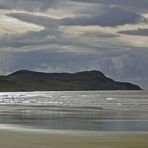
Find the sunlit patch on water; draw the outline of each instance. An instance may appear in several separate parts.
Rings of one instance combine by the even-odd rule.
[[[9,124],[11,125],[15,125],[40,129],[54,129],[83,130],[106,131],[148,131],[148,92],[146,91],[84,91],[86,92],[80,91],[75,92],[71,91],[63,92],[57,91],[59,92],[16,92],[0,93],[0,124],[5,125]]]

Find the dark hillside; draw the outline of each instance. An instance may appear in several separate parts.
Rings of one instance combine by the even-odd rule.
[[[25,70],[21,70],[13,73],[7,76],[0,76],[0,91],[51,91],[78,90],[140,90],[142,89],[138,86],[133,84],[121,82],[117,82],[105,76],[102,72],[98,71],[88,71],[80,72],[72,74],[68,73],[45,73],[30,71]]]

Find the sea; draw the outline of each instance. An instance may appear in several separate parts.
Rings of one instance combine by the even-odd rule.
[[[0,92],[0,128],[17,127],[21,127],[26,129],[61,130],[65,130],[88,131],[101,131],[106,132],[113,131],[117,132],[121,131],[128,132],[148,132],[148,90],[143,90],[141,91],[47,91],[25,92]]]

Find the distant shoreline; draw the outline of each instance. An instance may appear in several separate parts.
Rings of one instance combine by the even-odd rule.
[[[33,90],[27,91],[29,90],[25,91],[18,91],[20,90],[16,91],[0,91],[0,93],[12,93],[10,92],[18,93],[16,92],[20,93],[23,92],[21,93],[26,92],[87,92],[91,91],[96,92],[94,91],[99,92],[113,92],[111,91],[119,92],[117,91],[121,92],[119,91],[123,92],[127,91],[131,92],[138,91],[148,91],[147,89],[141,89],[139,90]]]

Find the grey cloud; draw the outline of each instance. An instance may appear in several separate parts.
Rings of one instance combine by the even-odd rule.
[[[86,33],[82,34],[82,39],[81,36],[77,37],[67,34],[58,26],[63,25],[75,25],[88,26],[88,25],[111,26],[112,27],[125,24],[132,24],[140,22],[145,22],[144,18],[138,14],[130,11],[126,11],[120,8],[112,7],[105,7],[103,12],[99,10],[99,13],[95,10],[96,13],[93,13],[93,9],[88,11],[84,18],[82,11],[79,11],[78,18],[67,18],[56,20],[51,18],[22,13],[17,13],[9,14],[9,16],[16,18],[20,20],[39,25],[43,26],[45,29],[38,32],[28,32],[24,34],[20,35],[10,36],[2,36],[0,39],[0,47],[5,50],[8,46],[10,52],[6,51],[0,52],[0,74],[4,74],[12,72],[19,69],[26,69],[50,72],[74,72],[82,70],[93,70],[91,69],[102,70],[106,74],[111,77],[117,80],[124,81],[128,81],[134,83],[139,84],[144,87],[148,87],[148,78],[147,80],[148,70],[147,66],[148,64],[148,53],[147,48],[136,48],[129,50],[125,50],[126,45],[121,44],[115,38],[119,36],[115,34],[94,32]],[[57,5],[63,0],[58,0],[58,2],[55,0],[45,0],[41,1],[37,0],[0,0],[0,4],[2,8],[6,8],[6,6],[12,9],[25,10],[31,11],[44,10]],[[115,4],[125,6],[129,4],[129,6],[138,7],[147,7],[148,1],[140,0],[141,1],[125,0],[98,0],[97,3],[109,5]],[[126,33],[130,34],[135,35],[143,35],[147,36],[147,29],[140,29],[138,30],[132,30]],[[96,1],[87,0],[82,2],[96,2]],[[93,38],[98,38],[97,42],[93,42]],[[54,49],[48,45],[57,45]],[[79,52],[80,49],[84,50],[84,52]],[[70,52],[71,49],[77,52]],[[70,3],[69,6],[73,6]],[[118,32],[120,33],[124,33],[126,32]],[[132,48],[131,46],[126,48]],[[87,52],[88,49],[91,52]],[[1,5],[2,3],[6,5]],[[83,3],[81,5],[83,8]],[[88,38],[83,38],[83,36]],[[67,45],[68,51],[66,48]],[[127,4],[126,2],[130,2]],[[97,14],[94,16],[92,15]]]
[[[30,14],[22,13],[9,13],[11,14],[7,14],[7,15],[18,19],[23,21],[39,25],[47,27],[54,26],[52,27],[57,26],[58,26],[58,21],[49,17],[41,16],[34,15]]]
[[[127,24],[135,24],[139,22],[145,22],[146,20],[141,16],[140,15],[133,12],[127,11],[125,11],[119,8],[108,8],[105,12],[99,15],[87,17],[88,16],[80,17],[67,18],[60,20],[63,22],[60,24],[65,25],[73,25],[88,26],[92,25],[107,26],[115,27],[115,26]]]
[[[0,5],[0,9],[7,9],[7,7],[1,4]]]
[[[23,34],[22,35],[8,36],[4,36],[0,41],[1,45],[0,43],[1,48],[4,47],[8,47],[19,48],[27,46],[32,46],[32,48],[34,48],[34,46],[37,46],[44,45],[44,46],[48,44],[56,44],[56,41],[58,37],[59,39],[62,33],[59,28],[57,21],[48,17],[43,16],[39,16],[26,13],[9,13],[8,16],[16,18],[22,21],[38,25],[43,26],[44,28],[43,30],[36,32],[31,31]],[[29,49],[29,50],[33,50],[34,49]]]
[[[115,78],[116,78],[121,81],[128,81],[133,83],[133,82],[142,86],[143,87],[148,87],[148,82],[147,77],[148,73],[148,69],[147,64],[148,66],[147,56],[148,52],[146,48],[141,49],[143,48],[138,49],[132,49],[128,51],[124,51],[116,52],[115,55],[113,51],[111,55],[110,53],[110,56],[112,60],[110,62],[112,63],[111,70],[110,68],[109,72],[107,68],[108,73]],[[112,61],[114,60],[112,59],[118,59],[116,60]],[[119,65],[120,63],[121,65],[121,66]],[[117,54],[118,52],[118,56]]]
[[[89,49],[93,50],[99,48],[92,45],[90,45],[86,43],[81,42],[81,40],[77,39],[70,36],[65,36],[64,33],[57,29],[54,30],[54,28],[50,30],[47,30],[47,27],[46,29],[38,32],[29,32],[21,35],[15,36],[10,36],[5,37],[0,40],[0,46],[2,51],[3,47],[5,49],[6,47],[10,47],[9,51],[10,50],[12,50],[11,48],[15,48],[13,50],[18,51],[18,50],[24,52],[24,50],[29,51],[42,49],[43,51],[44,49],[43,47],[49,48],[47,49],[51,50],[65,52],[71,51],[72,50],[78,52],[79,52],[80,49],[86,51]],[[56,45],[56,47],[54,48],[49,46]],[[71,47],[68,49],[64,48],[69,46]]]
[[[29,11],[42,11],[55,6],[60,2],[62,1],[56,0],[0,0],[0,5],[5,8],[10,9],[22,10]]]
[[[64,71],[68,71],[71,72],[78,71],[81,69],[83,69],[83,65],[85,68],[88,62],[89,64],[90,59],[94,58],[92,56],[88,54],[84,54],[70,53],[58,53],[47,51],[30,51],[25,53],[17,52],[11,53],[11,59],[15,59],[13,60],[11,60],[11,64],[7,67],[11,67],[9,68],[9,72],[11,72],[17,69],[37,69],[41,71],[44,71],[48,69],[52,69],[55,71],[58,69],[63,69],[63,73]],[[8,62],[10,59],[9,57]],[[50,72],[52,71],[47,71]]]
[[[44,45],[44,46],[48,44],[56,44],[57,40],[57,38],[60,38],[63,33],[59,28],[59,27],[56,20],[47,17],[41,16],[36,16],[31,14],[21,13],[12,13],[7,15],[10,16],[26,22],[27,22],[39,25],[44,27],[44,29],[40,31],[36,32],[31,31],[20,35],[10,36],[3,36],[3,37],[0,41],[0,47],[10,47],[19,48],[27,46],[32,46],[32,48],[35,46]]]
[[[60,19],[53,19],[48,17],[42,16],[36,16],[31,14],[19,13],[12,13],[7,15],[21,20],[32,23],[47,27],[49,26],[53,26],[58,25],[56,26],[62,25],[66,25],[85,26],[97,25],[102,26],[109,26],[114,27],[119,25],[130,24],[135,24],[141,22],[147,22],[147,20],[142,16],[136,13],[130,11],[126,11],[120,8],[112,8],[104,7],[104,11],[101,13],[95,15],[93,14],[86,16],[81,16],[81,14],[77,17],[72,17]]]
[[[19,48],[20,51],[22,47],[32,46],[33,49],[33,45],[34,46],[45,45],[50,41],[45,38],[50,34],[52,33],[47,31],[48,30],[42,30],[44,31],[34,32],[28,32],[24,34],[16,36],[9,36],[3,37],[0,41],[0,46],[1,48],[8,47]],[[51,39],[50,40],[51,43],[53,41],[54,43],[54,39],[55,38]],[[54,34],[54,38],[56,36],[56,34]],[[31,50],[32,50],[32,49],[28,49]]]
[[[115,38],[120,36],[121,35],[110,33],[96,32],[87,32],[89,33],[85,33],[81,35],[89,38]]]
[[[73,1],[77,2],[90,3],[96,3],[108,5],[118,5],[123,6],[134,7],[144,9],[148,9],[148,1],[146,0],[84,0],[86,1],[80,0],[70,0]]]
[[[144,29],[130,30],[120,31],[117,33],[130,35],[143,36],[148,36],[148,29],[146,29],[148,28]]]
[[[9,36],[3,37],[0,41],[0,45],[1,49],[5,47],[12,47],[16,49],[16,50],[20,50],[24,51],[25,50],[20,48],[24,47],[27,50],[36,50],[36,47],[39,46],[43,46],[56,45],[59,51],[62,47],[66,46],[70,46],[69,51],[72,50],[77,52],[84,50],[84,51],[91,50],[96,50],[102,45],[99,45],[99,47],[95,45],[91,45],[91,44],[74,37],[64,33],[59,27],[61,20],[50,19],[50,18],[42,16],[37,16],[29,14],[23,13],[13,13],[11,14],[7,14],[10,16],[18,19],[24,21],[35,24],[44,26],[44,30],[42,30],[38,32],[28,32],[24,34],[16,36]],[[112,37],[106,34],[103,34],[101,35],[103,38],[108,36],[108,38]],[[53,50],[50,48],[49,46],[49,50]],[[104,50],[103,46],[102,49],[103,50]]]

